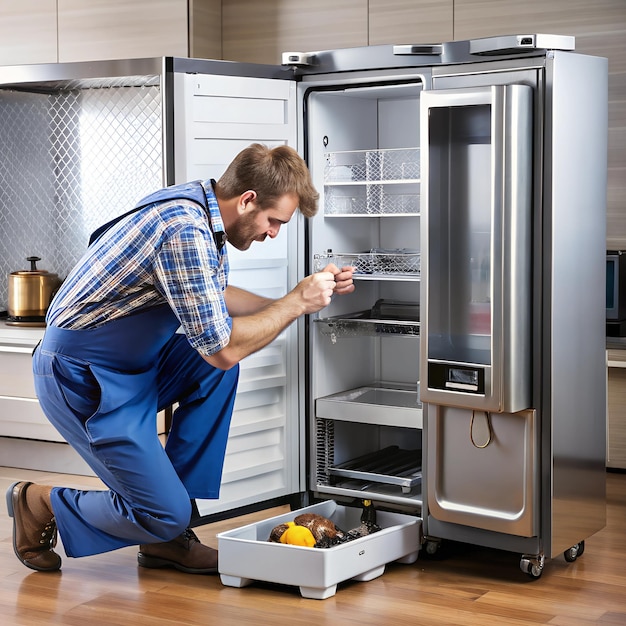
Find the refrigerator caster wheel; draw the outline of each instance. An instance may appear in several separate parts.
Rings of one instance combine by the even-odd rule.
[[[523,555],[520,561],[520,569],[532,578],[536,579],[541,576],[545,562],[545,558],[543,554],[538,555]]]
[[[440,541],[430,540],[426,540],[424,547],[426,554],[432,556],[436,554],[439,550],[441,543]]]
[[[582,555],[584,551],[584,541],[579,542],[581,543],[576,544],[564,552],[564,557],[567,562],[572,562],[576,561],[578,557]]]

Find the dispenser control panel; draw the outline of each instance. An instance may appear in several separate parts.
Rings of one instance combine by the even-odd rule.
[[[484,394],[485,390],[485,375],[484,368],[479,366],[444,363],[429,362],[428,366],[429,382],[429,387],[436,389],[466,392],[476,394]]]

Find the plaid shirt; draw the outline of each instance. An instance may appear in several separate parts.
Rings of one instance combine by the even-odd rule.
[[[222,296],[228,280],[228,260],[225,246],[218,252],[212,233],[224,230],[216,199],[208,184],[205,189],[211,217],[210,224],[204,209],[191,201],[175,200],[153,204],[130,215],[116,224],[91,246],[63,283],[50,306],[47,316],[47,325],[76,330],[95,328],[140,310],[168,303],[182,324],[182,329],[192,346],[208,356],[228,345],[232,323]]]

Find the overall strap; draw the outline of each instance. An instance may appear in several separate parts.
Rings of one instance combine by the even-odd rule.
[[[190,201],[200,206],[204,209],[210,224],[211,220],[209,207],[207,202],[205,189],[201,181],[193,181],[193,182],[165,188],[157,191],[142,199],[139,204],[129,211],[115,218],[96,229],[91,235],[89,239],[88,245],[90,245],[116,224],[128,216],[156,203],[160,203],[179,200]],[[225,233],[221,231],[212,233],[218,250],[222,248],[225,242]],[[215,183],[212,179],[211,184]]]

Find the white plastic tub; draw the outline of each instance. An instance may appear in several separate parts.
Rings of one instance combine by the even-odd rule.
[[[333,501],[326,501],[302,509],[218,534],[219,560],[219,571],[222,584],[234,587],[243,587],[257,581],[299,586],[301,595],[306,598],[325,599],[334,595],[339,582],[348,580],[369,581],[383,574],[387,563],[395,561],[409,564],[417,561],[420,542],[421,519],[412,516],[382,511],[377,511],[377,523],[381,528],[379,532],[329,548],[313,548],[267,542],[272,529],[283,522],[292,521],[300,513],[316,513],[330,519],[344,531],[359,527],[361,510],[356,508],[342,506]]]

